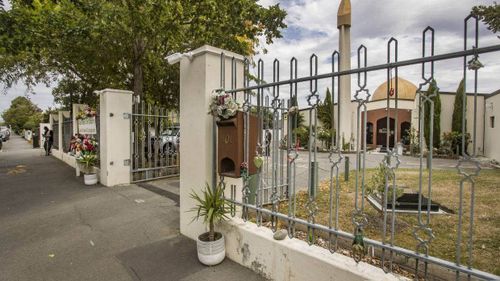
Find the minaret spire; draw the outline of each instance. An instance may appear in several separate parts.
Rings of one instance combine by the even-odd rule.
[[[337,26],[340,30],[341,25],[345,25],[349,27],[351,26],[351,5],[350,0],[342,0],[339,6],[337,17]]]

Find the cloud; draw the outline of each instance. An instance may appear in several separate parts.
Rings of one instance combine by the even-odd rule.
[[[5,94],[0,93],[0,113],[9,108],[12,100],[17,97],[21,96],[25,96],[31,99],[31,101],[43,110],[47,109],[49,107],[53,107],[55,106],[52,94],[51,93],[53,88],[40,84],[37,85],[32,89],[34,94],[28,91],[27,87],[23,83],[19,82],[12,87],[6,90]],[[0,84],[0,88],[4,86]]]
[[[387,63],[387,42],[392,36],[398,40],[398,60],[404,60],[422,57],[422,32],[428,25],[435,29],[435,54],[440,54],[463,50],[464,19],[474,5],[491,5],[494,1],[462,0],[459,4],[454,0],[408,0],[404,1],[396,0],[375,1],[351,0],[352,8],[351,49],[351,68],[357,68],[357,48],[362,44],[368,48],[367,56],[368,66]],[[338,48],[337,12],[340,1],[322,0],[311,0],[307,1],[285,1],[280,4],[288,13],[286,20],[289,29],[284,32],[284,38],[275,40],[274,44],[267,46],[268,54],[256,56],[265,62],[265,80],[272,81],[272,61],[276,58],[281,61],[280,80],[289,79],[289,60],[293,57],[297,57],[299,77],[309,76],[309,58],[312,53],[318,55],[319,73],[331,72],[331,53]],[[435,62],[435,77],[442,91],[455,91],[463,75],[463,59]],[[478,91],[488,93],[492,92],[500,88],[500,84],[497,79],[500,63],[498,53],[481,55],[480,60],[486,66],[479,71],[478,84]],[[417,84],[421,83],[421,65],[398,68],[399,75]],[[388,78],[385,70],[368,73],[368,89],[372,92]],[[499,44],[498,38],[489,31],[480,23],[480,38],[479,47]],[[299,98],[301,106],[306,106],[305,97],[310,94],[309,83],[301,83],[299,87]],[[331,78],[319,82],[319,94],[324,97],[325,87],[331,87]],[[352,92],[358,89],[356,75],[352,75]],[[287,85],[280,88],[284,97],[288,96],[289,90]],[[473,45],[472,32],[469,32],[468,47]],[[471,22],[469,30],[474,28]],[[474,91],[471,87],[467,91]]]

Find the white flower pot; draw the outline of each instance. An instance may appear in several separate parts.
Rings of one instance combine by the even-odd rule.
[[[207,237],[209,233],[205,233],[197,237],[197,246],[198,258],[201,263],[209,266],[216,265],[220,263],[224,260],[225,256],[225,241],[224,236],[220,233],[216,233],[216,239],[218,235],[219,239],[212,241],[202,241],[204,240],[199,238]]]
[[[87,185],[93,185],[97,184],[98,181],[97,174],[93,173],[91,174],[84,174],[84,184]]]

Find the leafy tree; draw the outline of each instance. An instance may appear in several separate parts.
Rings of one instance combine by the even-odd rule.
[[[439,148],[440,144],[440,138],[441,134],[440,125],[441,103],[439,93],[439,88],[438,88],[435,80],[432,80],[425,96],[430,96],[436,94],[431,99],[434,103],[433,116],[434,117],[432,122],[433,126],[433,141],[432,139],[433,148]],[[424,106],[425,110],[424,123],[424,136],[427,148],[430,147],[430,138],[431,110],[431,106],[430,102],[425,102]]]
[[[42,111],[26,97],[21,96],[12,100],[10,107],[2,113],[2,117],[4,121],[7,125],[10,125],[15,132],[19,132],[23,129],[31,129],[37,126],[42,119]]]
[[[467,133],[467,128],[466,126],[467,122],[465,116],[463,116],[463,113],[466,112],[467,102],[466,98],[465,85],[464,79],[462,79],[459,85],[455,96],[454,107],[452,117],[452,132],[458,133],[457,141],[453,144],[459,147],[458,153],[461,155],[463,154],[462,149],[462,133]],[[465,151],[467,151],[467,144],[465,147]],[[455,147],[451,148],[455,150]]]
[[[68,106],[71,102],[96,104],[95,90],[109,87],[129,89],[146,100],[175,107],[178,100],[178,65],[170,66],[165,59],[167,55],[177,52],[184,52],[208,44],[246,55],[254,55],[259,48],[259,38],[264,37],[267,43],[272,43],[274,38],[282,37],[280,30],[286,26],[283,22],[286,13],[277,5],[264,8],[252,0],[174,0],[170,1],[148,0],[99,1],[95,0],[74,1],[70,0],[12,0],[12,10],[0,13],[0,81],[9,87],[22,79],[29,87],[39,83],[49,83],[55,80],[59,82],[53,93],[56,100]]]
[[[476,16],[487,25],[489,30],[490,30],[494,33],[497,33],[500,29],[500,6],[497,2],[493,2],[493,5],[489,6],[481,5],[472,7],[472,14]]]
[[[290,106],[293,107],[297,108],[296,109],[293,113],[290,113],[291,122],[292,130],[302,126],[305,126],[304,122],[305,122],[304,116],[302,115],[301,111],[298,110],[299,106],[298,105],[297,96],[293,96],[295,97],[292,97]]]
[[[332,108],[333,104],[332,101],[332,97],[329,88],[327,88],[326,93],[326,95],[324,101],[318,105],[318,118],[321,122],[324,128],[329,129],[331,129],[334,117],[332,115]]]

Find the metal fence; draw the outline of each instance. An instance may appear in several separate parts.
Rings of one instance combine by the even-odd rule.
[[[59,149],[59,121],[56,121],[54,122],[53,123],[52,129],[53,133],[53,141],[52,148],[55,149]]]
[[[432,108],[434,94],[428,95],[424,93],[434,79],[434,62],[463,58],[463,77],[473,74],[474,108],[474,124],[476,124],[477,86],[478,69],[471,66],[481,53],[500,52],[500,45],[478,47],[478,19],[469,15],[464,21],[464,51],[434,55],[434,29],[428,26],[422,33],[422,57],[398,62],[398,40],[391,38],[387,44],[387,64],[367,66],[367,48],[362,45],[357,49],[357,68],[339,71],[339,52],[333,52],[331,59],[332,69],[330,73],[318,74],[318,57],[313,54],[309,61],[310,76],[297,77],[297,59],[290,59],[290,79],[279,82],[280,65],[278,59],[273,62],[273,82],[264,83],[264,64],[262,60],[258,60],[256,85],[250,85],[249,61],[245,60],[244,88],[236,89],[236,64],[233,57],[231,69],[231,88],[224,90],[243,101],[245,131],[244,136],[245,152],[244,161],[249,164],[251,152],[255,151],[268,161],[260,170],[255,195],[255,201],[251,200],[253,190],[248,177],[243,177],[242,201],[236,200],[236,191],[232,185],[230,203],[242,206],[242,217],[246,220],[253,219],[260,227],[267,218],[273,231],[277,230],[279,221],[287,227],[290,238],[297,237],[297,229],[304,229],[308,243],[313,245],[320,233],[326,233],[327,246],[332,253],[338,251],[342,241],[360,242],[377,250],[383,269],[387,272],[392,272],[398,256],[413,261],[412,265],[415,276],[431,280],[433,268],[443,269],[455,279],[470,279],[499,280],[499,276],[473,268],[474,208],[474,188],[480,168],[475,149],[458,160],[457,171],[462,177],[457,187],[457,199],[459,203],[456,228],[454,260],[447,260],[429,255],[435,231],[431,227],[431,204],[423,203],[422,193],[430,200],[433,194],[432,173],[433,142],[429,142],[429,172],[425,174],[426,152],[421,144],[419,153],[418,186],[419,197],[416,223],[413,227],[414,250],[395,246],[396,229],[395,225],[398,215],[393,208],[384,207],[381,213],[381,241],[363,237],[362,233],[369,222],[366,212],[366,138],[362,132],[366,131],[367,103],[371,95],[366,86],[370,72],[381,70],[387,72],[387,84],[391,77],[398,78],[398,69],[414,65],[421,65],[421,80],[417,91],[419,116],[419,129],[424,127],[427,114],[431,133],[434,116],[433,111],[426,112],[426,104]],[[332,146],[329,153],[330,167],[327,209],[327,224],[317,223],[318,207],[317,197],[318,183],[315,164],[318,153],[313,129],[318,120],[318,81],[324,79],[330,80],[333,97],[338,97],[339,77],[345,75],[353,75],[358,87],[354,95],[356,106],[355,148],[356,158],[354,172],[355,183],[349,230],[339,228],[342,184],[338,169],[345,159],[339,134],[332,134]],[[299,83],[307,83],[309,87],[307,98],[309,108],[309,145],[305,156],[298,152],[295,126],[297,121],[296,104]],[[385,207],[390,201],[394,207],[396,202],[397,172],[401,158],[397,150],[388,148],[383,163],[385,169],[385,188],[382,195]],[[302,214],[298,213],[296,182],[297,161],[301,157],[307,157],[307,197]],[[258,142],[256,147],[249,147],[249,119],[252,114],[258,116]],[[138,115],[134,122],[136,134],[144,131],[144,117]],[[332,106],[332,115],[337,119],[330,125],[338,131],[341,122],[345,122]],[[225,89],[225,56],[221,53],[221,88]],[[474,25],[472,45],[468,39],[470,23]],[[271,126],[265,121],[266,110],[272,115]],[[281,138],[286,138],[285,150],[280,149]],[[465,124],[462,130],[462,147],[465,143]],[[142,147],[136,142],[142,139],[135,135],[136,150]],[[398,97],[396,85],[395,108],[397,113]],[[285,99],[282,94],[285,86],[289,93]],[[266,129],[271,131],[270,142],[266,137]],[[212,182],[215,186],[217,176],[215,169]],[[474,149],[477,141],[475,133],[472,140]],[[387,110],[387,123],[390,110],[388,97]],[[279,208],[284,199],[287,209]],[[419,134],[419,142],[424,143],[423,134]],[[217,156],[214,152],[213,161],[215,168]],[[220,181],[224,184],[224,177],[220,177]],[[468,218],[467,225],[464,219],[467,214]],[[466,113],[463,106],[464,122]],[[466,190],[471,196],[465,196]]]
[[[62,123],[62,137],[63,135],[62,142],[62,146],[63,150],[65,153],[69,152],[71,139],[73,135],[73,121],[71,117],[69,118],[64,118],[63,122]]]
[[[179,151],[180,145],[180,126],[177,112],[158,106],[151,105],[144,102],[134,102],[130,119],[132,131],[131,138],[131,182],[139,182],[157,179],[177,176],[179,175],[180,155]]]

